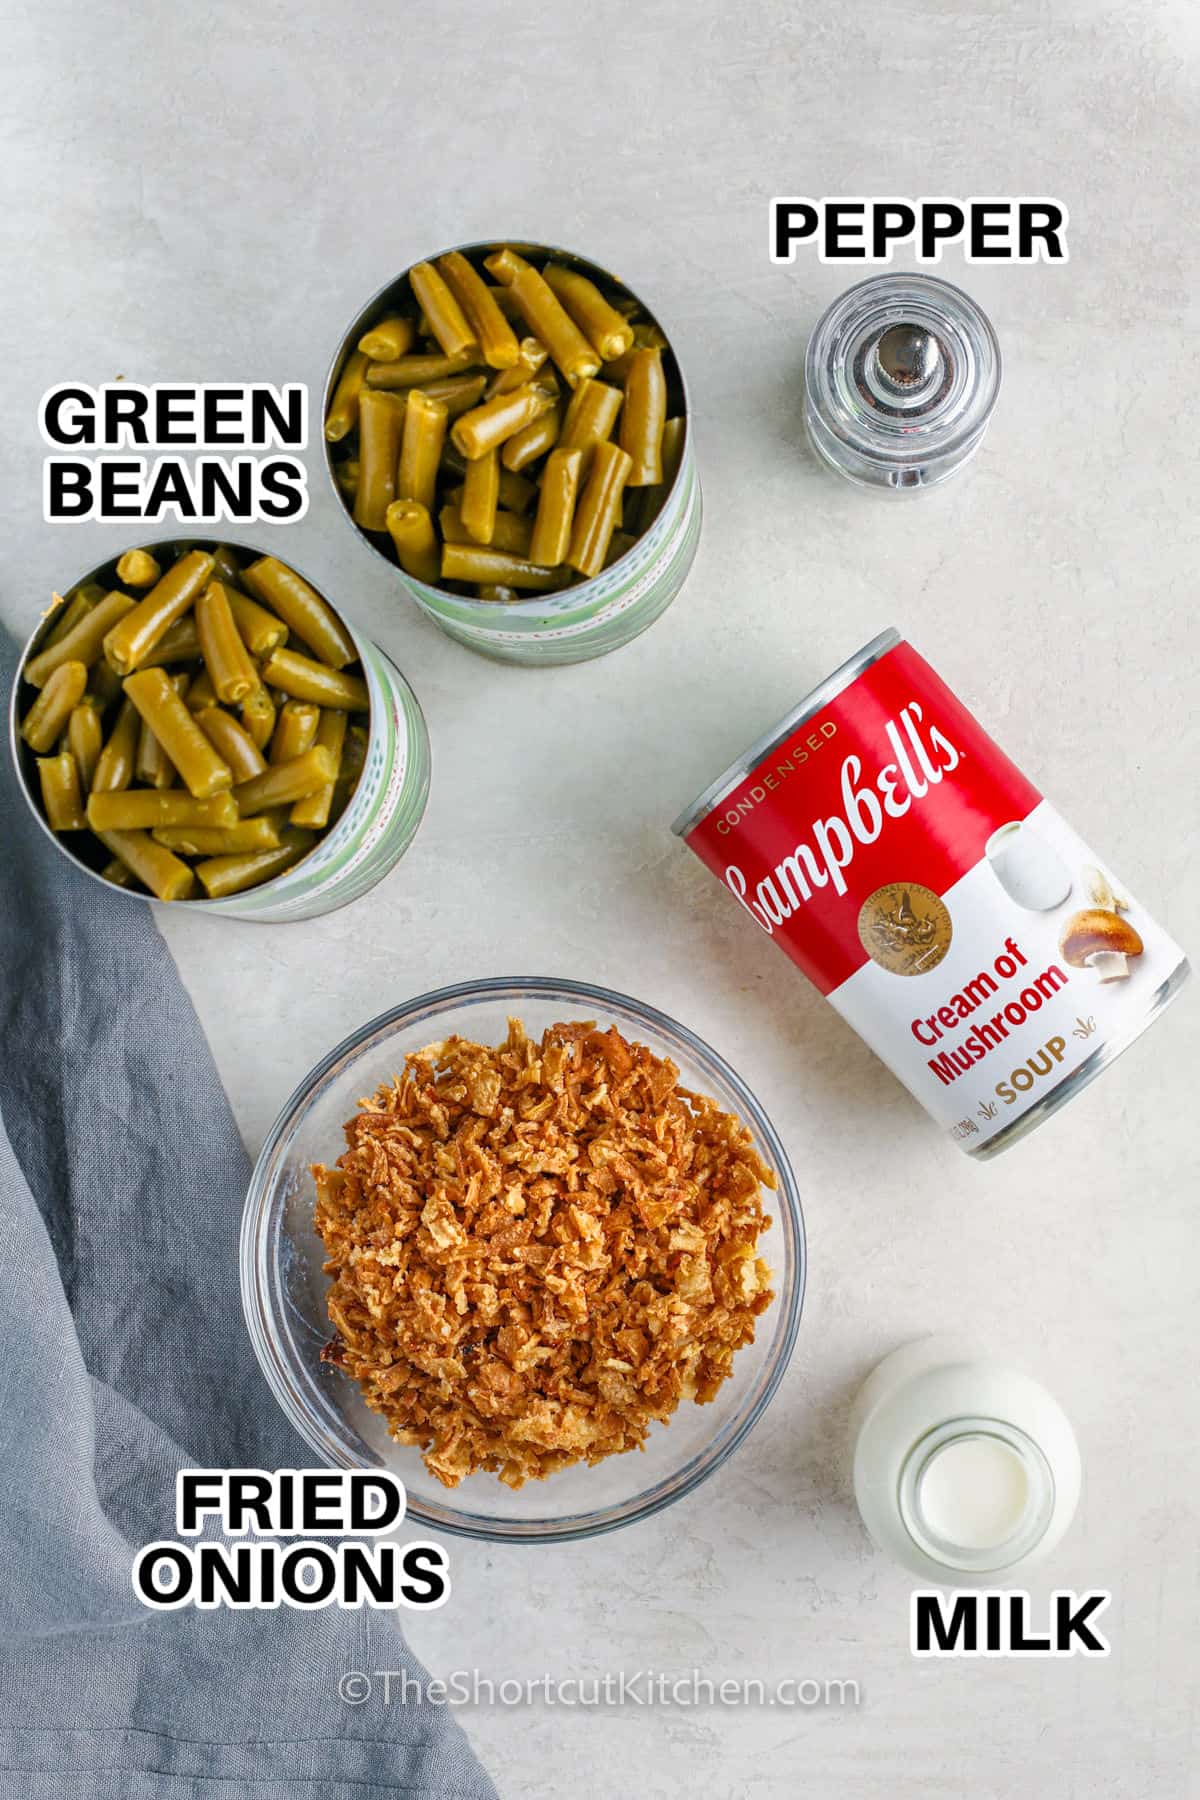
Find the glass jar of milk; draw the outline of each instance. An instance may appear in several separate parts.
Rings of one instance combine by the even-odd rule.
[[[869,1376],[852,1407],[851,1426],[855,1496],[866,1527],[877,1544],[910,1571],[940,1585],[978,1586],[1008,1578],[1017,1568],[1048,1554],[1066,1532],[1079,1502],[1081,1471],[1077,1441],[1065,1413],[1044,1387],[1025,1372],[994,1361],[963,1340],[933,1336],[893,1351]]]

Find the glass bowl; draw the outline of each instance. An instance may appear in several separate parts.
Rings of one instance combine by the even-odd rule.
[[[652,1007],[599,987],[539,977],[466,983],[421,996],[370,1021],[331,1052],[295,1091],[267,1136],[252,1177],[244,1214],[240,1256],[243,1305],[252,1342],[268,1382],[291,1423],[325,1463],[344,1468],[389,1468],[406,1483],[409,1516],[436,1531],[497,1540],[565,1541],[595,1535],[651,1515],[691,1492],[730,1456],[763,1414],[787,1367],[800,1319],[806,1262],[801,1208],[792,1170],[778,1136],[753,1094],[729,1066],[695,1035]],[[313,1227],[312,1162],[333,1163],[346,1145],[342,1130],[358,1102],[399,1071],[406,1053],[454,1033],[486,1043],[502,1042],[510,1015],[520,1016],[532,1037],[557,1021],[594,1020],[603,1028],[610,1024],[678,1065],[684,1085],[709,1095],[742,1119],[779,1185],[762,1199],[773,1224],[759,1245],[774,1274],[775,1300],[757,1322],[756,1341],[737,1352],[733,1374],[706,1406],[683,1402],[668,1425],[653,1425],[644,1449],[610,1457],[594,1467],[575,1466],[512,1491],[491,1474],[478,1474],[448,1490],[426,1471],[418,1449],[393,1442],[382,1419],[365,1406],[356,1383],[319,1359],[333,1331],[326,1313],[322,1247]]]

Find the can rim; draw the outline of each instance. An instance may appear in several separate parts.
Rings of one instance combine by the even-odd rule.
[[[900,633],[895,627],[888,627],[840,665],[781,719],[734,760],[672,823],[671,831],[682,838],[710,812],[737,782],[752,771],[753,767],[784,738],[847,687],[862,673],[903,641]]]
[[[582,268],[583,272],[615,281],[658,322],[660,316],[629,283],[583,253],[523,237],[472,240],[416,258],[383,283],[370,298],[360,306],[340,338],[327,371],[322,396],[319,441],[328,484],[340,513],[358,541],[387,567],[415,599],[419,587],[443,601],[462,607],[468,620],[477,612],[480,626],[496,619],[496,605],[412,579],[355,521],[336,480],[332,447],[324,437],[324,422],[343,363],[365,327],[364,320],[380,308],[395,288],[409,277],[416,262],[433,260],[456,251],[464,255],[507,245],[520,253],[528,251]],[[684,448],[677,471],[663,500],[663,512],[679,491],[690,451],[694,457],[692,404],[686,374],[670,333],[665,331],[683,398]],[[636,542],[609,568],[562,591],[570,593],[581,607],[590,604],[599,583],[635,551]],[[531,594],[527,599],[504,603],[504,616],[536,620],[550,595]]]
[[[133,902],[176,911],[184,904],[188,909],[257,921],[236,910],[240,895],[180,902],[165,902],[153,894],[120,887],[109,881],[59,840],[38,806],[24,764],[24,748],[20,733],[20,700],[25,668],[43,634],[50,628],[56,608],[43,613],[18,656],[10,690],[9,709],[9,750],[17,785],[39,827],[58,853],[75,869],[111,894],[119,895]],[[136,547],[154,550],[165,545],[224,545],[264,557],[275,552],[230,536],[213,536],[166,532],[140,539]],[[362,643],[372,641],[361,637],[342,609],[336,606],[291,558],[287,564],[325,598],[354,641],[362,662]],[[123,552],[117,551],[66,586],[66,594],[93,580],[114,564]],[[255,891],[261,898],[276,889],[306,863],[311,850],[286,872],[263,883]],[[375,678],[364,661],[364,675],[371,691]],[[380,697],[371,692],[372,712]]]

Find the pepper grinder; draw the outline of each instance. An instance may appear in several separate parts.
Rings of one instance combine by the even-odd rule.
[[[987,316],[965,293],[948,283],[924,274],[886,274],[864,281],[844,293],[823,315],[810,339],[806,357],[805,421],[813,448],[832,469],[861,485],[899,496],[938,484],[965,466],[983,440],[999,389],[1002,365],[997,339]]]

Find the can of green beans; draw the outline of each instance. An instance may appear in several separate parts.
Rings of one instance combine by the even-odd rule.
[[[389,657],[337,614],[352,641],[369,699],[369,711],[357,715],[361,766],[348,799],[302,857],[273,878],[221,898],[191,898],[172,902],[210,913],[263,922],[288,922],[337,910],[375,886],[406,852],[419,826],[427,800],[431,768],[428,731],[415,693]],[[40,621],[20,659],[10,701],[10,742],[18,781],[34,815],[58,851],[86,875],[131,898],[164,903],[133,885],[117,886],[101,872],[109,862],[109,851],[89,829],[52,830],[41,800],[38,761],[20,731],[36,692],[25,679],[24,669],[52,633],[59,613],[58,605]],[[216,540],[181,541],[171,538],[144,545],[165,568],[180,553],[215,550]],[[121,586],[112,557],[64,590],[69,596],[94,585],[106,590]],[[248,559],[269,553],[223,538],[225,549]]]
[[[605,566],[586,576],[564,564],[561,584],[553,591],[483,597],[459,581],[440,584],[403,567],[387,531],[366,528],[357,512],[352,484],[359,466],[359,433],[344,422],[335,438],[332,421],[355,360],[362,366],[363,391],[404,380],[397,363],[392,373],[371,364],[361,344],[381,327],[421,317],[409,270],[385,285],[357,314],[334,355],[324,392],[325,446],[330,477],[343,512],[361,538],[389,567],[422,609],[448,636],[494,659],[535,666],[579,662],[616,650],[648,628],[670,606],[683,584],[698,547],[702,509],[686,386],[677,357],[654,315],[627,286],[585,258],[558,248],[508,241],[508,248],[540,269],[550,264],[583,277],[631,320],[659,352],[675,451],[659,485],[626,487],[621,531],[614,534]],[[445,522],[445,500],[464,475],[454,465],[452,424],[431,513]],[[442,267],[446,258],[468,259],[481,275],[499,244],[473,244],[416,265],[417,270]],[[624,373],[615,361],[598,364],[594,380],[606,386],[620,385]],[[536,462],[524,471],[531,492],[525,524],[535,513],[541,468]],[[473,378],[490,395],[495,371],[479,368]],[[573,386],[568,380],[559,398],[568,417]],[[510,308],[517,335],[534,329]],[[430,392],[452,389],[454,378],[431,383]],[[429,352],[437,345],[417,338],[412,347]],[[510,514],[505,522],[516,531],[518,521]],[[429,354],[409,359],[433,363]],[[621,440],[619,419],[612,440]],[[554,381],[551,358],[545,366]]]

